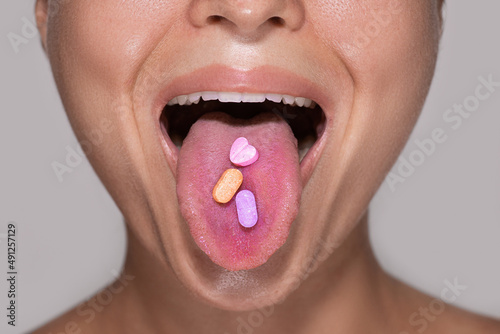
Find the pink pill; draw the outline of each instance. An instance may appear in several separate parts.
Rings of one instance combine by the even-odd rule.
[[[233,142],[230,152],[230,159],[232,163],[238,166],[247,166],[253,163],[258,159],[259,155],[257,149],[253,146],[248,144],[248,140],[244,137],[239,137]]]
[[[237,193],[235,201],[237,208],[238,220],[242,226],[248,228],[253,227],[257,223],[258,217],[256,205],[255,198],[252,192],[248,190],[243,190]]]

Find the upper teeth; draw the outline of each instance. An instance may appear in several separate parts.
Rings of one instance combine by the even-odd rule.
[[[216,100],[225,103],[231,102],[236,103],[244,102],[249,103],[260,103],[265,101],[266,99],[273,102],[279,103],[281,102],[287,105],[311,108],[315,107],[315,102],[310,99],[302,97],[296,97],[288,95],[276,94],[243,93],[231,92],[223,92],[206,91],[202,92],[199,92],[186,95],[181,95],[174,98],[168,102],[168,106],[177,105],[185,105],[198,104],[201,98],[205,101]]]

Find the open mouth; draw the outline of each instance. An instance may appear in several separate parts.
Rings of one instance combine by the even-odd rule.
[[[250,94],[214,92],[200,92],[187,95],[182,95],[174,98],[165,106],[161,118],[162,128],[168,135],[176,147],[180,149],[192,125],[202,116],[208,113],[218,111],[239,119],[250,119],[261,113],[272,113],[282,118],[290,127],[298,143],[299,160],[301,161],[323,132],[325,123],[325,116],[320,106],[312,100],[304,97],[294,97],[290,95],[274,94]]]
[[[326,117],[321,107],[312,99],[287,95],[263,93],[211,92],[206,91],[178,96],[170,100],[160,116],[160,124],[165,141],[178,153],[176,176],[177,182],[177,195],[181,212],[197,245],[208,255],[213,262],[229,270],[248,270],[264,264],[272,254],[284,244],[288,236],[291,225],[298,213],[304,180],[303,166],[308,160],[317,159],[317,147],[325,130]],[[254,194],[258,216],[256,225],[248,229],[238,223],[237,207],[234,199],[224,204],[217,203],[212,196],[213,188],[224,171],[231,168],[238,168],[244,176],[239,190],[249,190]],[[259,152],[259,159],[249,167],[235,167],[228,158],[232,143],[239,137],[245,137]]]

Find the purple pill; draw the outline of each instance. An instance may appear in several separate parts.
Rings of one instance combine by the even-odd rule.
[[[235,201],[237,207],[238,219],[242,226],[248,228],[253,227],[257,223],[258,217],[256,205],[255,198],[252,192],[248,190],[243,190],[237,193]]]

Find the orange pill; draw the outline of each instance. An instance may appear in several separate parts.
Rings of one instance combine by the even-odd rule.
[[[227,169],[222,175],[213,190],[213,197],[216,202],[224,204],[230,201],[237,191],[241,185],[243,181],[243,175],[239,170],[235,169]]]

